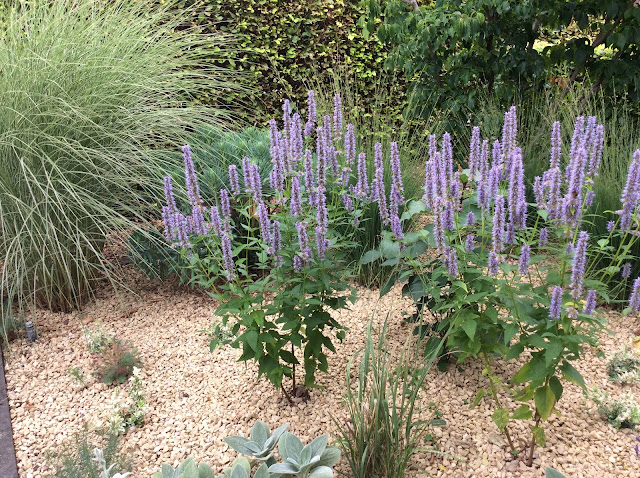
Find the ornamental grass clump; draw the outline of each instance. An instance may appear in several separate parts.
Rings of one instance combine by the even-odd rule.
[[[214,203],[206,202],[201,195],[190,147],[183,146],[186,191],[191,211],[186,215],[178,209],[172,179],[166,176],[164,183],[166,204],[162,210],[165,237],[170,244],[181,251],[192,270],[193,281],[222,301],[216,312],[222,319],[223,326],[232,325],[233,346],[242,348],[241,360],[256,360],[262,373],[277,387],[282,387],[283,376],[292,377],[293,383],[286,396],[307,397],[305,388],[315,385],[315,370],[328,371],[326,350],[335,351],[332,338],[343,339],[346,330],[329,311],[342,309],[355,300],[355,288],[347,281],[351,278],[349,253],[356,245],[352,238],[360,229],[369,208],[378,207],[383,221],[401,238],[400,219],[405,202],[397,143],[392,142],[388,149],[393,172],[389,195],[384,180],[384,147],[377,143],[374,154],[375,175],[369,180],[367,154],[357,151],[355,127],[344,122],[340,95],[335,95],[333,115],[318,115],[313,92],[309,92],[306,119],[293,112],[289,101],[284,102],[282,127],[274,119],[269,123],[271,167],[268,179],[261,177],[258,165],[246,156],[241,166],[229,165],[227,188],[221,189]],[[296,384],[296,370],[301,358],[305,373],[303,387]]]
[[[519,453],[509,431],[510,420],[533,420],[526,461],[531,465],[534,448],[546,444],[543,424],[556,409],[563,392],[563,379],[585,388],[584,380],[573,364],[581,358],[584,345],[595,345],[604,321],[595,310],[598,303],[609,301],[609,287],[630,274],[626,264],[636,258],[630,252],[640,236],[640,149],[634,153],[619,211],[601,211],[611,222],[607,237],[593,239],[584,228],[590,219],[584,213],[594,200],[594,186],[598,180],[605,131],[595,117],[577,117],[570,144],[563,144],[559,123],[555,122],[550,132],[549,168],[533,182],[534,203],[527,203],[523,163],[526,153],[517,144],[518,122],[515,106],[505,113],[501,139],[483,139],[477,127],[473,129],[468,165],[463,169],[453,167],[452,138],[445,132],[439,145],[436,136],[430,138],[430,150],[425,169],[424,198],[409,203],[403,221],[428,210],[434,220],[422,230],[400,237],[394,228],[384,233],[380,248],[368,254],[365,260],[385,259],[399,268],[381,292],[385,294],[396,280],[408,281],[405,290],[418,302],[426,302],[439,322],[431,328],[437,333],[448,333],[446,347],[461,361],[471,357],[482,357],[488,388],[477,395],[476,404],[487,394],[497,405],[492,417],[514,453]],[[492,371],[492,362],[500,358],[510,361],[522,356],[526,361],[506,385]],[[640,278],[635,281],[626,313],[640,311]],[[520,405],[513,411],[505,407],[501,397],[506,392]],[[440,352],[440,336],[427,341],[427,353]],[[430,246],[435,254],[419,257]],[[611,246],[614,237],[620,246]],[[452,312],[442,317],[443,310]]]
[[[201,34],[181,22],[192,13],[188,8],[179,16],[155,0],[129,1],[88,0],[84,1],[28,2],[10,0],[4,13],[7,23],[0,33],[0,231],[0,303],[4,317],[16,305],[21,307],[30,302],[64,312],[84,302],[104,274],[116,282],[118,274],[102,253],[108,234],[126,231],[148,221],[148,208],[161,196],[160,171],[177,158],[169,145],[185,141],[195,127],[227,124],[228,115],[223,111],[193,104],[198,95],[235,87],[227,71],[213,67],[209,61],[230,43],[225,37]]]

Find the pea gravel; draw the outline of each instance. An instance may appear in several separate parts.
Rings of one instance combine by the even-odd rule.
[[[389,336],[392,351],[398,351],[413,329],[402,320],[402,313],[412,313],[411,304],[402,298],[398,288],[379,301],[377,290],[358,289],[360,299],[351,310],[339,313],[339,321],[349,328],[346,339],[329,358],[329,374],[318,374],[319,389],[311,391],[311,400],[291,406],[264,378],[258,379],[255,364],[237,362],[239,351],[226,346],[209,353],[207,336],[199,331],[209,326],[216,303],[206,295],[165,282],[150,281],[127,265],[129,291],[116,294],[107,288],[80,313],[60,314],[37,310],[35,319],[41,337],[34,345],[19,337],[6,350],[6,377],[20,478],[31,478],[53,474],[46,455],[81,429],[84,422],[96,427],[105,420],[111,408],[115,389],[93,380],[94,359],[87,348],[81,327],[102,324],[104,330],[136,346],[144,363],[142,378],[149,407],[144,427],[131,429],[124,437],[123,447],[133,457],[134,477],[150,477],[164,462],[175,464],[189,456],[210,464],[218,474],[238,456],[221,439],[232,434],[246,435],[256,419],[264,420],[273,428],[287,422],[291,431],[306,441],[326,432],[335,440],[336,422],[347,424],[347,413],[343,402],[346,362],[364,343],[367,323],[375,315],[378,326],[389,312]],[[598,416],[594,407],[575,385],[566,384],[558,416],[553,415],[546,427],[547,447],[537,450],[532,469],[511,455],[491,419],[493,404],[486,398],[473,410],[470,405],[479,389],[486,385],[481,364],[473,361],[457,365],[451,364],[446,372],[431,371],[420,399],[424,409],[439,410],[448,425],[432,429],[433,441],[423,444],[444,454],[420,452],[408,472],[407,477],[542,477],[546,466],[553,466],[571,477],[640,477],[640,463],[633,450],[635,434],[629,430],[615,430]],[[577,365],[588,383],[617,395],[627,391],[635,392],[640,401],[640,387],[608,383],[605,358],[596,357],[596,350],[587,350],[586,358]],[[601,349],[607,356],[630,342],[638,320],[607,312],[613,335],[603,334]],[[524,424],[517,423],[510,431],[519,448],[528,440]],[[519,367],[517,362],[495,368],[504,381]],[[69,372],[74,367],[83,372],[88,384],[83,388]],[[350,477],[344,461],[337,468],[337,476]]]

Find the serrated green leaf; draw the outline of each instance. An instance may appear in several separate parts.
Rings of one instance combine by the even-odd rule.
[[[551,413],[555,404],[556,400],[554,394],[549,386],[545,385],[540,387],[535,390],[534,395],[534,400],[537,412],[543,420],[547,420]]]

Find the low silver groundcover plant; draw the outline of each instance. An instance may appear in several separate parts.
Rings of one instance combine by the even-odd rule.
[[[106,461],[104,455],[103,450],[99,448],[95,448],[93,451],[94,456],[93,461],[95,461],[101,469],[99,477],[102,478],[127,478],[131,473],[127,472],[127,473],[122,474],[118,472],[111,476],[110,474],[111,470],[114,466],[114,464],[110,465],[107,469]]]
[[[331,467],[337,463],[340,457],[340,450],[335,447],[327,447],[328,435],[319,436],[306,446],[295,436],[290,433],[284,433],[278,444],[278,450],[285,463],[277,463],[269,467],[270,476],[294,476],[300,478],[333,478],[333,472]]]
[[[167,464],[163,464],[160,472],[157,472],[152,475],[152,478],[214,478],[215,476],[213,470],[205,463],[196,464],[193,458],[188,458],[175,469],[171,466]]]
[[[278,441],[290,424],[282,425],[271,434],[270,428],[265,422],[258,420],[253,426],[251,430],[251,440],[241,436],[231,436],[224,439],[227,444],[236,451],[244,455],[252,457],[260,462],[265,462],[267,466],[275,464],[275,460],[272,455]]]

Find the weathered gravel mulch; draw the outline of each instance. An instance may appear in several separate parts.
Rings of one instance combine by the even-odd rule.
[[[99,424],[110,411],[114,389],[90,379],[87,388],[80,387],[68,371],[75,366],[89,379],[94,362],[82,334],[82,323],[101,324],[105,330],[137,347],[144,363],[142,376],[149,409],[144,427],[131,429],[124,437],[123,446],[133,456],[134,477],[148,477],[165,462],[174,464],[188,456],[211,464],[218,473],[237,456],[221,439],[234,434],[246,435],[256,418],[268,422],[272,429],[288,421],[291,431],[306,441],[328,431],[335,440],[335,421],[346,424],[347,414],[343,401],[346,362],[364,343],[367,325],[374,312],[379,325],[389,311],[389,332],[392,348],[397,351],[413,328],[401,319],[402,311],[412,313],[411,304],[401,298],[398,289],[379,301],[377,291],[359,290],[360,299],[350,311],[341,312],[339,320],[350,329],[345,340],[329,358],[329,374],[318,374],[318,382],[323,388],[311,391],[311,401],[290,406],[265,378],[258,379],[255,364],[236,362],[240,352],[227,346],[209,353],[207,336],[199,332],[210,324],[215,303],[203,294],[146,279],[131,268],[129,281],[133,291],[115,295],[107,289],[81,313],[63,314],[37,311],[40,339],[32,345],[22,338],[12,342],[6,354],[8,391],[20,477],[28,478],[52,474],[46,455],[81,429],[83,423]],[[571,477],[640,477],[640,462],[633,451],[634,433],[629,430],[616,430],[600,418],[577,386],[566,384],[558,412],[546,426],[547,446],[536,452],[535,466],[529,469],[518,459],[513,459],[491,419],[493,404],[486,398],[474,410],[469,407],[479,389],[487,385],[479,362],[471,362],[450,366],[446,372],[431,371],[421,398],[423,406],[433,402],[448,425],[432,429],[435,442],[424,444],[465,461],[460,462],[446,456],[420,453],[406,476],[495,477],[543,477],[545,466],[553,466]],[[597,386],[619,396],[624,391],[634,391],[640,401],[639,388],[609,383],[605,371],[606,358],[597,358],[595,350],[589,350],[578,366],[589,386]],[[602,336],[602,350],[608,355],[628,344],[638,322],[609,311],[610,328],[617,334]],[[529,437],[523,424],[512,427],[512,435],[521,448]],[[517,363],[497,367],[497,373],[506,380],[519,367]],[[344,462],[337,469],[339,476],[350,476]]]

